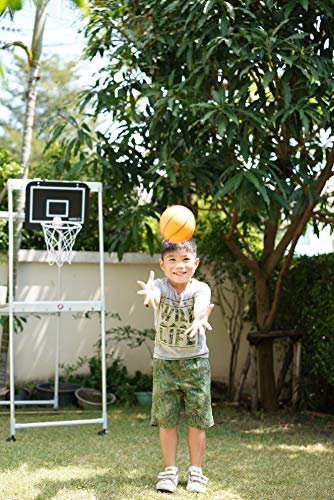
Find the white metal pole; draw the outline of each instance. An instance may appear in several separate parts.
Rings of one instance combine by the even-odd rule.
[[[61,314],[59,311],[57,314],[57,319],[56,342],[56,352],[55,367],[54,390],[54,409],[58,409],[59,403],[59,373],[60,351],[60,346],[61,324]],[[58,266],[57,275],[57,290],[56,292],[58,300],[61,301],[62,298],[61,293],[61,266]]]
[[[9,361],[10,383],[10,435],[9,440],[15,440],[15,396],[14,363],[14,313],[13,309],[14,293],[14,248],[13,213],[13,192],[11,184],[7,181],[8,193],[8,213],[9,211],[8,226],[9,252],[9,294],[8,298],[9,316]]]
[[[102,390],[102,409],[103,427],[103,431],[106,431],[107,427],[107,394],[106,371],[106,345],[105,322],[105,295],[104,272],[104,254],[103,231],[103,214],[102,191],[102,186],[98,193],[98,204],[99,226],[99,242],[100,264],[100,277],[101,299],[102,306],[101,309],[101,350]]]

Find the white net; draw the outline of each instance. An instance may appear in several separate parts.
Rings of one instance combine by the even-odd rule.
[[[59,268],[66,262],[71,263],[71,254],[76,238],[82,227],[81,223],[73,222],[63,222],[57,218],[52,221],[42,222],[41,225],[42,225],[47,248],[48,257],[48,261],[51,266],[56,263]]]

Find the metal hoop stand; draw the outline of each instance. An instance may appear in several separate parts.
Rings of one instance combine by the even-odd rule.
[[[102,193],[102,183],[96,182],[87,182],[90,192],[98,194],[99,249],[100,275],[100,300],[92,301],[63,301],[60,294],[61,284],[61,266],[58,266],[57,293],[60,300],[50,301],[19,302],[15,300],[13,273],[14,269],[14,257],[13,226],[14,220],[24,219],[24,215],[13,212],[13,191],[18,190],[24,191],[31,180],[9,179],[7,183],[8,195],[8,212],[0,212],[1,219],[8,219],[9,243],[9,284],[8,307],[0,307],[0,315],[9,315],[9,364],[10,386],[10,401],[0,401],[0,404],[10,404],[10,435],[6,441],[15,441],[16,429],[54,426],[88,424],[102,424],[102,430],[97,434],[104,435],[107,429],[107,404],[106,381],[106,347],[105,324],[104,265],[103,226]],[[88,312],[90,311],[100,312],[101,318],[101,362],[102,368],[101,372],[102,384],[102,418],[79,420],[61,420],[44,422],[17,423],[15,416],[15,403],[22,405],[53,405],[54,409],[58,409],[60,335],[62,314],[68,312]],[[39,400],[15,401],[14,333],[14,315],[20,313],[57,314],[56,352],[55,369],[54,400]]]

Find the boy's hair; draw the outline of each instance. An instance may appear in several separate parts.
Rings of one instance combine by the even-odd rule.
[[[197,249],[196,244],[193,238],[190,238],[189,240],[182,242],[172,242],[166,239],[163,240],[161,246],[161,258],[163,259],[165,254],[168,252],[174,251],[180,249],[184,249],[189,252],[193,254],[196,258],[197,254]]]

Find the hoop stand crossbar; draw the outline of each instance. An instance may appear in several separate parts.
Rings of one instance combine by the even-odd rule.
[[[64,301],[60,299],[56,301],[15,301],[14,282],[13,276],[14,272],[14,233],[13,228],[14,220],[21,220],[24,216],[13,211],[13,191],[18,190],[24,191],[31,180],[15,179],[9,179],[7,183],[8,195],[8,212],[0,212],[1,219],[8,219],[9,245],[9,282],[8,305],[0,306],[0,315],[9,315],[9,365],[10,387],[10,401],[0,401],[0,405],[6,404],[10,406],[10,436],[6,441],[16,441],[15,435],[17,429],[53,426],[62,426],[88,424],[102,424],[102,430],[97,434],[104,435],[107,429],[106,357],[105,314],[104,275],[103,221],[102,200],[102,183],[96,182],[87,182],[90,192],[98,194],[99,240],[100,283],[101,295],[100,300],[90,301]],[[68,312],[88,312],[90,311],[99,312],[101,317],[101,352],[102,406],[102,414],[101,418],[77,420],[62,420],[42,422],[17,423],[15,416],[15,405],[53,405],[54,409],[58,409],[59,373],[59,355],[61,318],[62,314]],[[57,318],[56,358],[54,392],[54,398],[49,400],[41,400],[15,401],[14,350],[14,314],[23,313],[55,314]],[[58,292],[60,291],[61,267],[58,266]]]

